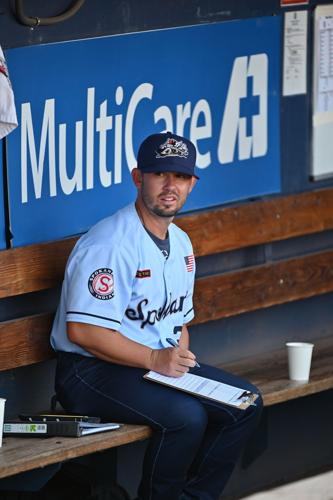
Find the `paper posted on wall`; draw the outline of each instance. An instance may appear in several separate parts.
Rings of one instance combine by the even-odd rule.
[[[333,176],[333,143],[332,139],[333,133],[333,4],[316,6],[314,13],[314,33],[313,86],[313,107],[312,122],[313,126],[312,135],[312,161],[311,172],[313,179],[318,180]]]

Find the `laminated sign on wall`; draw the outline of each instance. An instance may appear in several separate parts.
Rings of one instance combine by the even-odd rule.
[[[278,16],[122,35],[14,49],[7,51],[19,118],[19,128],[8,137],[8,169],[11,231],[14,246],[58,238],[86,231],[94,223],[134,199],[135,193],[130,173],[136,163],[136,155],[139,144],[149,134],[167,130],[189,137],[198,149],[197,163],[200,179],[183,210],[189,211],[280,191],[279,128],[280,33],[281,21]]]

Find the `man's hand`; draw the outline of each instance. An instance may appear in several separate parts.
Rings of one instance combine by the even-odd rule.
[[[164,375],[175,377],[179,377],[188,372],[190,368],[195,366],[195,355],[190,351],[181,347],[177,348],[172,347],[170,348],[157,349],[151,351],[150,362],[150,369]]]

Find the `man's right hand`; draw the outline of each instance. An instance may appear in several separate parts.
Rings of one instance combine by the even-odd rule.
[[[171,348],[156,349],[151,351],[150,360],[150,369],[161,374],[174,377],[179,377],[188,372],[190,368],[195,367],[195,355],[191,351],[178,347],[169,347]]]

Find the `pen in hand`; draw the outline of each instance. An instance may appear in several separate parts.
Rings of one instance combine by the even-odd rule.
[[[179,347],[178,342],[171,338],[166,338],[166,340],[171,346],[175,347]],[[200,366],[198,362],[196,360],[195,362],[195,366],[200,368]]]
[[[256,404],[254,402],[254,398],[255,394],[250,391],[245,390],[242,394],[239,395],[238,400],[241,399],[243,403],[248,403],[252,406],[256,406]]]

